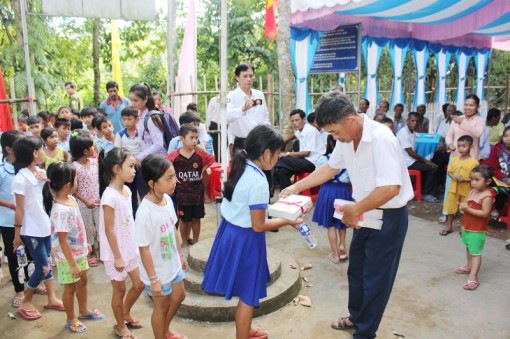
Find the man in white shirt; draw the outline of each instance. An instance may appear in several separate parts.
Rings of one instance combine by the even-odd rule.
[[[206,127],[207,125],[209,130],[213,141],[214,154],[216,158],[216,161],[221,162],[219,151],[219,137],[218,133],[213,132],[219,130],[218,120],[220,113],[220,102],[219,104],[220,96],[218,95],[212,98],[211,98],[208,104],[206,114]]]
[[[329,180],[342,168],[347,169],[352,185],[355,204],[343,206],[343,222],[354,229],[351,245],[348,270],[349,292],[349,315],[334,321],[330,327],[340,330],[355,330],[354,338],[374,338],[392,290],[408,225],[407,203],[413,196],[412,185],[396,138],[387,127],[370,119],[364,114],[358,114],[348,96],[338,93],[326,93],[318,102],[315,110],[317,122],[338,141],[328,163],[323,165],[306,178],[289,187],[281,193],[280,197],[295,194],[308,188],[317,186]],[[378,220],[378,227],[357,226],[363,213],[377,214],[381,216]]]
[[[432,159],[431,160],[438,166],[436,175],[438,183],[443,183],[446,178],[446,171],[445,167],[449,164],[450,153],[451,152],[447,151],[447,146],[445,140],[447,134],[454,114],[456,110],[456,106],[452,104],[448,104],[444,116],[445,118],[440,121],[436,130],[435,131],[436,134],[441,136],[440,139],[440,143],[436,150]]]
[[[403,115],[404,108],[403,104],[399,103],[397,103],[394,107],[393,111],[394,113],[393,120],[395,133],[396,133],[406,125],[406,120],[404,116]]]
[[[276,163],[274,173],[275,181],[278,181],[282,190],[291,185],[291,178],[294,174],[314,171],[316,163],[319,158],[325,151],[325,144],[322,143],[318,144],[319,137],[319,133],[317,129],[311,125],[306,123],[306,115],[304,111],[300,109],[296,109],[290,112],[291,123],[294,129],[294,134],[283,138],[287,142],[296,138],[299,142],[299,151],[295,152],[280,153],[280,160]]]
[[[415,151],[416,147],[416,135],[415,131],[419,117],[419,113],[412,112],[408,115],[406,127],[402,128],[397,134],[397,138],[402,150],[402,154],[408,169],[418,170],[421,172],[423,180],[422,179],[423,193],[424,193],[423,200],[434,203],[440,201],[434,195],[436,191],[437,178],[436,174],[437,168],[436,164],[422,157]]]
[[[255,127],[259,125],[270,125],[269,114],[263,93],[257,90],[252,88],[254,77],[254,69],[252,65],[247,63],[242,63],[235,68],[235,76],[239,88],[227,94],[228,101],[227,110],[227,121],[230,125],[230,132],[234,137],[234,151],[238,149],[243,149],[245,140],[250,131]]]

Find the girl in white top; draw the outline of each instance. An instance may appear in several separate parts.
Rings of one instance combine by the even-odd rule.
[[[35,268],[28,282],[23,301],[18,310],[23,317],[28,320],[34,320],[40,318],[41,314],[32,302],[33,296],[38,285],[43,281],[46,287],[48,301],[43,308],[64,310],[62,301],[57,298],[54,291],[54,286],[50,255],[51,251],[51,238],[50,221],[43,204],[43,187],[47,180],[45,171],[37,167],[45,161],[42,139],[35,137],[26,137],[16,141],[13,145],[16,160],[13,164],[17,173],[12,184],[12,188],[15,195],[16,204],[14,224],[15,228],[15,233],[13,245],[15,249],[24,244],[33,259]]]
[[[135,157],[119,148],[114,148],[107,153],[101,164],[103,178],[108,186],[103,193],[100,205],[99,239],[100,245],[100,257],[104,264],[106,272],[111,281],[113,287],[112,300],[112,308],[116,320],[115,331],[119,337],[130,338],[136,337],[130,332],[129,328],[140,328],[144,326],[130,314],[131,308],[145,287],[140,279],[138,264],[138,250],[135,244],[134,233],[135,228],[131,202],[131,192],[125,183],[132,182],[135,176]],[[132,286],[124,300],[126,289],[125,279],[129,273],[132,282]]]
[[[176,184],[175,170],[168,159],[159,155],[150,155],[142,161],[142,176],[149,189],[147,194],[139,206],[136,216],[136,242],[139,247],[142,265],[140,266],[141,278],[149,295],[153,297],[154,307],[151,321],[155,338],[187,338],[176,331],[170,332],[170,324],[180,305],[185,297],[185,293],[183,280],[185,276],[183,270],[188,270],[188,264],[181,250],[181,246],[175,234],[175,226],[177,219],[172,201],[168,194],[173,194]]]

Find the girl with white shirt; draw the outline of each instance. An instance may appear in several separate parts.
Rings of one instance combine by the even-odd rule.
[[[152,298],[154,305],[151,321],[154,337],[158,339],[171,338],[186,338],[182,334],[176,331],[170,331],[170,324],[178,309],[185,297],[184,282],[185,272],[188,268],[188,264],[182,252],[176,232],[175,226],[178,221],[172,201],[169,195],[174,192],[176,184],[176,177],[174,168],[168,159],[159,155],[151,155],[142,160],[142,176],[149,189],[148,193],[142,201],[136,214],[135,227],[135,233],[136,243],[139,248],[141,261],[140,272],[141,280],[145,285],[145,289]]]
[[[206,292],[211,293],[223,294],[227,300],[234,296],[238,296],[239,300],[236,311],[236,338],[268,338],[268,333],[251,327],[254,307],[260,306],[260,299],[267,297],[266,283],[270,278],[267,259],[265,231],[274,230],[289,224],[295,227],[304,221],[301,217],[294,221],[279,218],[267,219],[267,203],[269,199],[269,186],[263,171],[272,169],[278,160],[281,148],[284,144],[281,135],[268,126],[261,125],[254,128],[248,135],[246,141],[246,149],[238,152],[233,159],[232,169],[225,186],[224,193],[225,199],[220,207],[223,220],[219,228],[206,265],[202,287]]]
[[[15,142],[13,146],[16,159],[13,164],[17,173],[12,184],[12,188],[15,195],[16,204],[14,224],[15,228],[15,235],[13,245],[15,250],[24,243],[34,262],[35,269],[27,283],[24,299],[18,311],[26,320],[34,320],[40,318],[41,314],[32,302],[32,298],[38,286],[43,280],[46,288],[48,301],[43,307],[48,309],[65,310],[61,300],[57,299],[55,294],[50,255],[51,251],[51,233],[50,220],[44,209],[43,200],[43,186],[47,181],[46,172],[38,167],[45,161],[45,154],[42,139],[35,137],[26,137]]]

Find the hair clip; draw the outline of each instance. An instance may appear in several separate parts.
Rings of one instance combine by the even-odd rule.
[[[45,181],[48,183],[51,183],[51,181],[48,177]]]
[[[76,130],[74,131],[73,131],[71,135],[72,137],[76,137],[78,135],[78,131]]]
[[[245,149],[243,149],[242,148],[241,153],[243,153],[244,156],[247,156],[248,155]]]

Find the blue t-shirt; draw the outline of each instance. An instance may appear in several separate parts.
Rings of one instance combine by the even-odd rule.
[[[115,109],[108,98],[101,103],[100,107],[111,121],[113,125],[114,129],[114,134],[115,134],[122,130],[124,127],[122,120],[121,112],[123,109],[131,104],[130,100],[126,98],[118,96],[118,101],[117,108]]]
[[[265,175],[261,169],[257,167],[254,163],[248,160],[245,170],[243,174],[235,186],[231,201],[224,199],[221,205],[221,214],[227,221],[234,225],[245,228],[250,228],[252,227],[250,210],[254,210],[267,209],[269,198],[269,189],[267,180]]]
[[[99,139],[96,135],[95,140],[97,145],[98,151],[99,154],[103,149],[105,151],[105,155],[111,150],[115,147],[114,144],[105,137],[102,138],[104,139]]]
[[[4,160],[0,165],[0,199],[9,202],[15,202],[14,194],[12,188],[12,183],[14,179],[15,175],[15,170],[12,164],[8,163],[5,158]],[[11,209],[6,207],[0,206],[0,226],[14,227],[14,217],[15,211]]]

